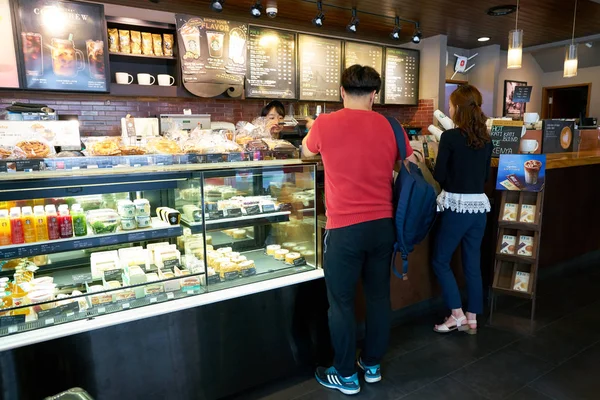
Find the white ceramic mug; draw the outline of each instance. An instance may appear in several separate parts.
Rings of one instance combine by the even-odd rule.
[[[530,139],[526,139],[521,141],[521,152],[523,153],[527,153],[529,154],[534,153],[538,150],[539,146],[539,144],[537,140]]]
[[[137,76],[138,84],[141,85],[152,85],[155,83],[156,79],[155,77],[149,74],[143,73],[138,73]]]
[[[128,85],[134,82],[134,77],[131,75],[127,73],[123,72],[117,72],[116,75],[116,82],[119,84],[123,84]]]
[[[165,74],[160,74],[157,76],[158,84],[161,86],[172,86],[175,82],[175,78],[172,76]]]

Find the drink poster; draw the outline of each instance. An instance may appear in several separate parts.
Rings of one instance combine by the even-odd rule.
[[[396,48],[386,48],[385,59],[385,85],[384,104],[409,105],[418,105],[419,71],[419,65],[420,55],[419,51]]]
[[[184,86],[188,87],[190,84],[207,83],[235,85],[243,85],[246,72],[246,57],[248,29],[248,24],[217,19],[196,17],[187,15],[177,14],[176,19]]]
[[[539,192],[543,190],[545,181],[546,155],[541,155],[525,154],[521,155],[515,154],[512,155],[504,154],[500,156],[496,189],[499,190]]]
[[[340,40],[306,35],[299,35],[299,56],[300,100],[315,101],[340,101],[340,95],[342,60],[342,41]]]
[[[296,97],[296,36],[293,32],[282,31],[265,28],[250,26],[249,31],[248,54],[248,69],[246,85],[246,97],[263,98],[292,99]]]
[[[364,66],[369,66],[373,68],[382,76],[383,60],[383,47],[369,44],[348,41],[345,44],[345,68],[348,68],[353,65],[358,64]],[[381,104],[381,92],[376,95],[374,103]],[[380,88],[381,91],[384,88]]]
[[[7,38],[0,47],[0,87],[5,88],[19,88],[19,79],[15,49],[13,40],[8,39],[14,37],[14,34],[11,15],[11,9],[9,0],[0,0],[0,37]]]
[[[103,5],[83,3],[72,1],[48,0],[17,0],[17,22],[18,52],[21,59],[21,74],[24,85],[27,89],[97,92],[108,92],[108,55],[106,43],[106,25]]]

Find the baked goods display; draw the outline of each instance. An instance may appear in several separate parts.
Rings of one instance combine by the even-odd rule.
[[[120,149],[122,155],[142,155],[146,154],[146,149],[145,151],[142,147],[134,146],[121,146]]]
[[[0,159],[7,159],[11,157],[13,153],[12,151],[5,147],[1,146],[0,147]]]
[[[176,141],[162,137],[160,138],[156,138],[148,140],[147,146],[148,150],[152,153],[159,154],[169,154],[173,155],[183,153],[180,147]]]
[[[118,143],[114,140],[106,140],[100,141],[91,145],[88,149],[88,154],[96,156],[116,156],[121,155],[121,149]]]
[[[16,146],[18,148],[24,153],[27,158],[44,158],[50,155],[52,150],[51,146],[47,143],[40,140],[25,140],[17,143]]]

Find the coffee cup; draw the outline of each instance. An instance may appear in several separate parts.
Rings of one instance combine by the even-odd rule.
[[[149,74],[143,73],[138,73],[137,76],[138,84],[141,85],[152,85],[155,83],[156,79],[155,77]]]
[[[157,76],[158,84],[161,86],[172,86],[175,82],[175,78],[172,76],[165,74],[160,74]]]
[[[539,148],[539,143],[537,140],[531,139],[525,139],[521,141],[521,152],[524,153],[528,154],[535,153]]]
[[[525,177],[526,184],[530,185],[534,185],[538,183],[539,174],[542,166],[542,162],[535,160],[529,160],[524,163]]]
[[[117,72],[116,75],[116,82],[119,84],[123,84],[128,85],[134,82],[134,77],[131,75],[127,73],[123,72]]]

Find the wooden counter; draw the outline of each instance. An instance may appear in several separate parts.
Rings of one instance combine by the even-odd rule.
[[[594,149],[596,150],[591,150],[576,152],[571,152],[550,154],[546,154],[546,158],[547,162],[546,167],[547,170],[553,169],[575,167],[589,165],[600,164],[600,149]],[[494,167],[498,167],[498,163],[499,159],[493,158],[491,165]]]

